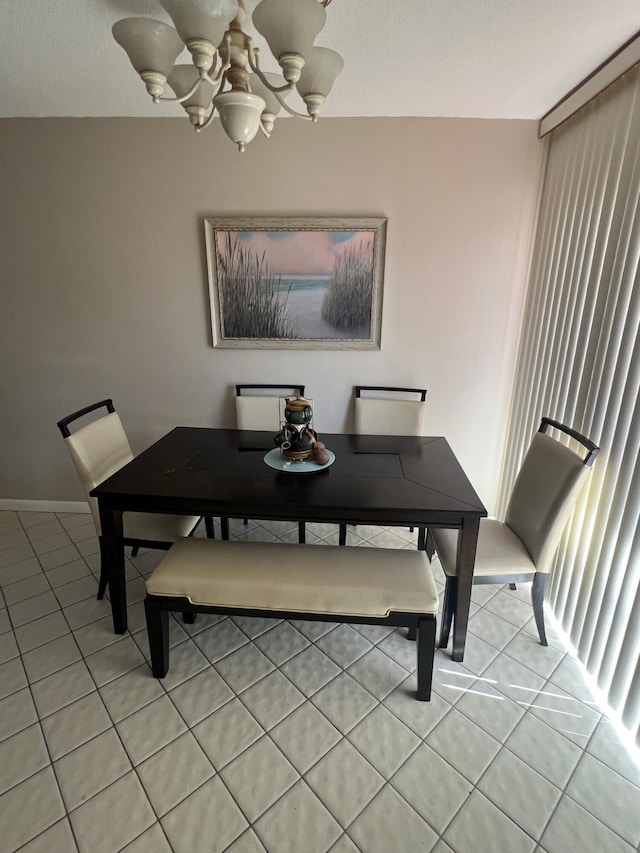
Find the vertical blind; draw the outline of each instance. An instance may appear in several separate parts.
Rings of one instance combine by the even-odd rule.
[[[500,491],[500,508],[502,513],[525,452],[543,414],[574,427],[601,446],[588,489],[577,506],[558,551],[549,592],[549,603],[587,668],[637,743],[640,739],[640,487],[640,347],[637,336],[640,319],[639,251],[640,247],[640,66],[628,73],[550,135],[548,159],[532,265]]]

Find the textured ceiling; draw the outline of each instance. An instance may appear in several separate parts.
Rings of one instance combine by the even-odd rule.
[[[345,58],[345,67],[322,113],[328,116],[433,116],[537,119],[640,29],[640,3],[636,0],[334,0],[327,9],[328,23],[316,42],[335,49]],[[140,15],[170,21],[156,0],[2,0],[0,6],[0,117],[89,116],[151,116],[184,115],[178,105],[153,106],[126,56],[110,35],[111,25],[119,18]],[[247,10],[250,14],[258,0],[247,0]],[[273,70],[264,59],[269,50],[262,50],[264,70]]]

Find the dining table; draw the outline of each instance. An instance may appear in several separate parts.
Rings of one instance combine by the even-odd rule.
[[[313,462],[273,465],[274,435],[270,432],[177,426],[90,492],[98,500],[101,526],[100,553],[107,578],[115,633],[127,631],[127,611],[123,525],[123,512],[142,512],[195,515],[209,517],[405,527],[419,528],[418,547],[426,547],[424,531],[436,526],[459,530],[457,557],[458,591],[454,614],[452,659],[463,661],[469,613],[479,521],[487,512],[445,437],[437,436],[405,436],[326,434],[319,436],[331,453],[331,464],[316,467]]]

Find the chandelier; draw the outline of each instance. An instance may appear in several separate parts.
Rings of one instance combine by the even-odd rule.
[[[259,49],[242,28],[245,16],[244,0],[159,0],[176,27],[152,19],[137,17],[117,21],[112,28],[114,38],[126,51],[133,66],[142,79],[153,102],[176,102],[182,104],[196,132],[208,127],[217,114],[225,132],[241,152],[260,130],[269,138],[280,108],[295,117],[316,121],[323,104],[343,66],[343,58],[335,51],[313,44],[326,22],[326,7],[332,0],[260,0],[252,15],[253,26],[265,39],[281,70],[281,75],[262,71],[260,66]],[[285,102],[285,97],[295,89],[306,106],[306,113],[299,112]],[[186,46],[191,55],[192,64],[173,64]],[[164,96],[166,82],[177,97]]]

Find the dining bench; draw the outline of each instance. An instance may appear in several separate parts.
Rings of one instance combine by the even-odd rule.
[[[146,581],[145,609],[153,675],[158,679],[166,676],[169,666],[169,612],[181,612],[186,621],[193,621],[197,613],[208,613],[379,625],[404,626],[417,638],[417,699],[424,701],[430,700],[435,644],[438,593],[426,554],[422,551],[403,549],[383,549],[366,547],[226,541],[192,538],[178,539]]]

